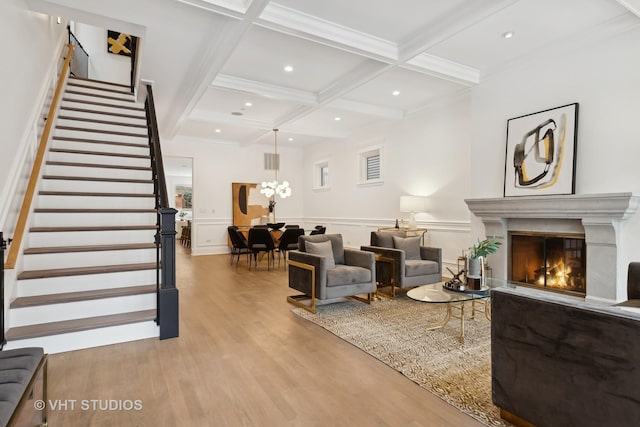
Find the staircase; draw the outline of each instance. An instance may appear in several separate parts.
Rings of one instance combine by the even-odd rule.
[[[34,209],[23,255],[23,271],[18,274],[17,297],[10,303],[6,349],[28,346],[43,346],[48,353],[52,353],[159,336],[159,330],[156,324],[156,251],[154,241],[156,230],[156,214],[146,116],[143,104],[136,103],[127,86],[75,78],[69,78],[46,159],[39,191],[34,198]]]

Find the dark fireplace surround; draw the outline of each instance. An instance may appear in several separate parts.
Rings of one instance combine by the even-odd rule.
[[[470,210],[485,228],[477,235],[493,236],[504,244],[495,254],[489,255],[488,260],[492,268],[492,277],[499,279],[511,280],[511,235],[516,233],[536,235],[584,236],[583,264],[584,268],[584,292],[572,290],[588,300],[609,304],[627,300],[626,283],[628,262],[639,260],[640,246],[640,215],[636,215],[640,202],[640,195],[628,192],[578,195],[550,195],[469,199],[465,200]],[[577,276],[571,280],[579,288],[583,276]],[[538,261],[539,267],[533,270],[546,265],[546,261]]]

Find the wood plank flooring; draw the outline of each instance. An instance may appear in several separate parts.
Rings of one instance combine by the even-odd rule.
[[[66,403],[66,410],[49,408],[49,426],[365,426],[456,427],[481,425],[379,361],[321,328],[294,315],[285,297],[290,293],[287,286],[287,274],[283,268],[267,271],[264,260],[256,269],[248,271],[245,258],[241,258],[240,267],[230,266],[228,255],[189,257],[189,249],[177,245],[177,280],[180,291],[180,338],[163,341],[152,339],[52,355],[49,361],[49,401]],[[136,400],[141,402],[142,410],[100,410],[98,405],[120,404],[125,406]]]

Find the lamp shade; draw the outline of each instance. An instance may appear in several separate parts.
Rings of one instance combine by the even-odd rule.
[[[400,211],[402,212],[409,213],[414,212],[412,213],[425,212],[425,198],[418,196],[401,196],[400,201]]]

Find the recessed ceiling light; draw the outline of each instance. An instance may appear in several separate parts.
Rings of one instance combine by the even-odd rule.
[[[397,90],[394,90],[392,93],[393,96],[397,96],[401,93]]]
[[[217,133],[220,133],[221,131],[221,129],[215,129],[216,134]]]
[[[336,121],[340,121],[341,119],[341,117],[334,117],[335,122]]]
[[[511,38],[516,34],[512,31],[508,31],[502,34],[503,39],[504,38],[507,39]]]
[[[293,72],[293,67],[291,65],[287,65],[284,67],[284,71],[287,72]]]
[[[247,107],[251,107],[252,105],[252,103],[250,102],[245,102],[245,106]]]
[[[295,139],[293,137],[289,137],[288,140],[288,141],[292,141]]]

